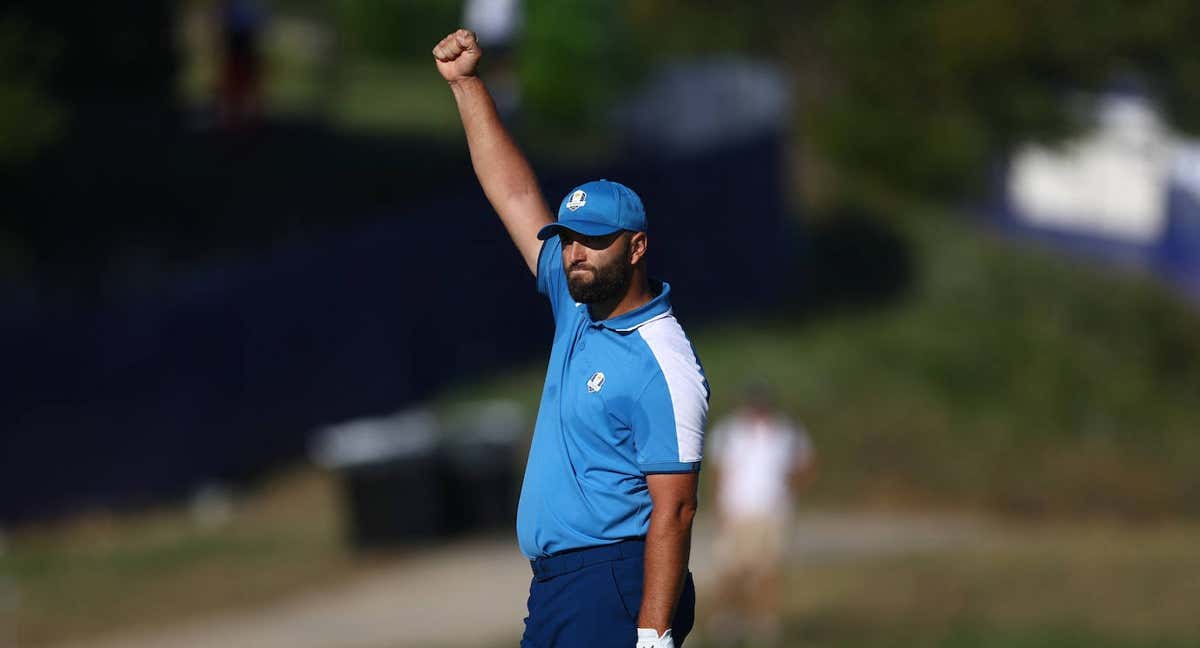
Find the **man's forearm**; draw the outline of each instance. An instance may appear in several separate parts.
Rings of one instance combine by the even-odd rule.
[[[643,597],[638,617],[638,628],[654,628],[660,634],[670,627],[684,584],[690,551],[691,529],[696,507],[691,504],[681,503],[676,506],[665,508],[656,507],[652,512],[646,542],[644,565]]]
[[[476,76],[450,83],[460,114],[467,139],[473,167],[486,194],[493,203],[505,201],[515,195],[539,193],[537,181],[529,164],[501,122],[492,99],[482,80]]]
[[[468,141],[473,167],[486,196],[499,216],[531,272],[535,273],[541,245],[537,237],[538,230],[553,219],[542,197],[530,165],[502,125],[491,97],[475,71],[482,54],[474,34],[468,30],[459,29],[442,39],[431,51],[439,73],[449,84],[455,98]]]
[[[487,198],[498,213],[512,238],[533,270],[536,263],[537,247],[528,247],[537,243],[535,236],[537,230],[550,219],[535,176],[529,163],[501,122],[492,99],[481,79],[471,76],[450,83],[466,135],[473,168]]]

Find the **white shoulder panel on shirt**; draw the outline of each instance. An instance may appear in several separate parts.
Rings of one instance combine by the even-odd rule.
[[[703,438],[708,408],[708,394],[701,368],[691,345],[677,319],[672,315],[665,316],[648,321],[637,329],[655,357],[666,381],[673,408],[680,463],[700,462],[702,455]]]

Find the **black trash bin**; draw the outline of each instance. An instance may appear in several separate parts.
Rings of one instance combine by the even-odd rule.
[[[320,466],[337,471],[341,477],[349,524],[348,536],[355,549],[368,549],[429,540],[444,535],[449,529],[438,445],[438,427],[435,417],[427,410],[410,410],[388,417],[357,420],[319,430],[313,444],[313,458]]]
[[[442,453],[447,523],[451,531],[458,532],[509,529],[514,528],[519,485],[520,457],[519,451],[525,431],[525,417],[519,405],[510,401],[487,401],[466,405],[450,417]]]

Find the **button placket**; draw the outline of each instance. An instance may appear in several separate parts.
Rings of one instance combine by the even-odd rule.
[[[576,351],[583,351],[586,347],[587,342],[586,341],[588,336],[592,333],[599,329],[592,325],[585,325],[585,326],[581,334],[577,340],[575,348]]]
[[[568,356],[568,361],[573,360],[576,354],[584,348],[583,340],[587,330],[586,323],[578,329],[573,338]]]

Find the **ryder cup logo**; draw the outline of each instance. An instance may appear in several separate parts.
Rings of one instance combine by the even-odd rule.
[[[597,371],[591,376],[587,382],[587,391],[590,393],[595,393],[600,391],[605,381],[605,377],[604,373]]]
[[[585,205],[586,204],[587,193],[581,190],[576,190],[570,197],[565,206],[572,212]]]

